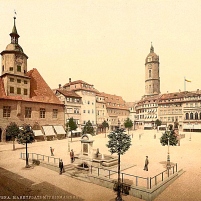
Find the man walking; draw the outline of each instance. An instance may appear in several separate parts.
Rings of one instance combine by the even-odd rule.
[[[61,176],[63,169],[63,163],[62,158],[59,162],[60,174]]]
[[[71,163],[75,162],[74,161],[74,155],[73,148],[70,153]]]
[[[51,146],[50,148],[51,156],[54,156],[53,151],[54,153],[54,150]]]
[[[148,165],[149,163],[148,156],[146,156],[144,169],[146,171],[148,171]]]

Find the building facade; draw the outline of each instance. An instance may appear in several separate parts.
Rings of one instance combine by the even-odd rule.
[[[21,46],[19,45],[18,40],[20,36],[18,34],[15,22],[16,18],[14,18],[14,25],[12,31],[10,35],[11,39],[11,43],[7,45],[6,49],[1,52],[2,62],[2,70],[0,78],[0,116],[1,114],[0,123],[0,140],[5,142],[6,138],[5,130],[8,124],[15,122],[18,126],[22,126],[24,123],[28,124],[32,127],[36,127],[41,130],[43,126],[48,125],[63,126],[64,122],[64,106],[54,94],[50,88],[39,73],[35,68],[27,72],[27,62],[28,56],[24,52]],[[42,129],[41,131],[41,135],[45,134]]]

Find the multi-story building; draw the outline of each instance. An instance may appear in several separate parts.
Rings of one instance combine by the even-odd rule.
[[[105,100],[107,113],[108,117],[107,121],[109,125],[109,129],[112,130],[116,129],[118,127],[124,127],[124,122],[129,116],[129,109],[126,105],[126,103],[122,98],[121,96],[113,95],[104,93],[100,93],[99,97],[100,96],[104,97]]]
[[[86,122],[90,121],[92,124],[95,130],[97,129],[96,118],[96,94],[99,93],[94,87],[94,86],[85,82],[81,80],[79,80],[71,82],[71,77],[69,80],[69,83],[66,83],[63,87],[64,90],[69,91],[75,92],[81,99],[81,116],[80,120],[81,128],[82,129],[86,123]]]
[[[77,132],[81,132],[81,113],[82,97],[81,97],[73,91],[68,91],[61,88],[61,85],[60,88],[55,90],[55,93],[56,95],[59,99],[61,101],[64,103],[65,107],[64,113],[65,123],[66,124],[70,118],[73,118],[78,127],[76,130]]]
[[[1,116],[0,121],[0,141],[6,141],[5,129],[10,122],[14,122],[21,126],[25,123],[30,125],[33,128],[42,129],[43,126],[49,125],[52,130],[52,136],[55,136],[53,126],[64,126],[64,106],[54,94],[50,88],[39,73],[35,68],[27,72],[27,62],[28,56],[24,52],[21,46],[19,45],[18,40],[20,36],[18,34],[15,23],[16,18],[14,18],[14,25],[11,34],[11,43],[7,45],[6,49],[1,52],[2,60],[2,72],[0,78],[0,112]],[[42,130],[41,135],[50,135],[43,130]]]
[[[129,118],[133,123],[133,128],[135,131],[136,127],[136,121],[138,116],[136,114],[136,106],[137,102],[126,102],[126,105],[129,109]]]
[[[161,95],[158,102],[159,118],[163,123],[167,125],[172,124],[177,120],[179,124],[179,129],[181,130],[192,131],[196,131],[201,130],[201,94],[200,90],[195,91],[197,92],[192,92],[184,91],[182,92],[168,93]]]
[[[109,128],[103,128],[102,124],[105,120],[108,124],[109,115],[108,117],[106,105],[105,98],[102,94],[103,93],[98,93],[96,97],[96,115],[97,129],[97,133],[100,133],[107,132]]]

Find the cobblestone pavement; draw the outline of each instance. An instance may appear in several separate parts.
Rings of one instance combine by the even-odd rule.
[[[34,168],[25,169],[25,161],[20,159],[20,153],[25,151],[25,147],[22,145],[16,144],[16,150],[12,152],[12,143],[0,143],[0,165],[1,169],[0,186],[0,196],[11,195],[16,195],[17,191],[8,188],[9,184],[10,184],[13,176],[15,178],[20,177],[13,180],[19,184],[14,184],[22,187],[18,187],[22,189],[27,182],[28,190],[22,192],[24,196],[28,192],[34,192],[34,196],[39,191],[38,195],[61,195],[72,196],[67,199],[67,197],[62,200],[82,199],[88,201],[114,200],[116,193],[109,189],[90,183],[89,183],[72,178],[65,175],[60,175],[56,172],[40,166],[34,166]],[[181,146],[170,146],[170,159],[172,163],[178,163],[178,169],[182,169],[186,172],[181,175],[178,179],[164,190],[154,201],[180,201],[187,200],[196,201],[201,200],[201,180],[200,182],[201,168],[200,158],[201,150],[200,146],[201,140],[201,133],[191,133],[191,142],[190,139],[190,133],[185,133],[186,137],[181,140]],[[133,167],[125,171],[126,173],[136,175],[143,177],[152,177],[165,170],[165,163],[167,159],[167,146],[161,146],[159,139],[162,132],[138,130],[129,132],[133,134],[132,145],[128,152],[121,157],[121,163]],[[28,151],[31,153],[36,153],[50,156],[50,147],[54,147],[54,153],[55,157],[62,158],[65,165],[70,163],[68,139],[61,140],[37,142],[28,145]],[[99,148],[100,153],[109,154],[108,149],[105,145],[107,143],[107,139],[104,133],[93,137],[95,141],[94,140],[93,149]],[[81,149],[79,138],[74,138],[70,145],[70,149],[74,150],[77,155]],[[144,171],[143,169],[146,154],[149,156],[149,171]],[[129,196],[123,196],[124,201],[131,200],[139,201],[140,199]],[[2,175],[2,170],[10,172]],[[9,182],[2,182],[6,178],[11,181]],[[140,140],[138,134],[142,134]],[[156,134],[156,139],[154,139],[154,134]],[[3,187],[6,185],[7,189]],[[21,183],[22,180],[26,181]]]

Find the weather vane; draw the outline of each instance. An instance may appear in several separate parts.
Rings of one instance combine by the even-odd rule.
[[[14,10],[14,18],[16,18],[17,12],[16,14],[16,10]]]

